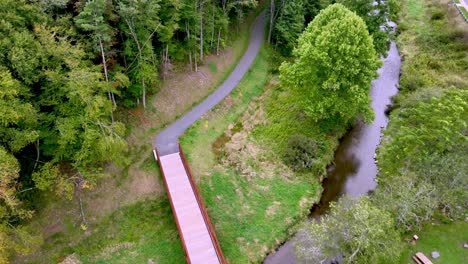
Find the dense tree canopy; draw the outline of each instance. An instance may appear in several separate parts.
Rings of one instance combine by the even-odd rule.
[[[376,70],[380,67],[381,63],[373,47],[372,39],[366,29],[365,24],[361,18],[340,4],[335,4],[321,11],[300,37],[298,41],[298,46],[293,53],[295,58],[294,62],[282,64],[280,68],[280,78],[283,85],[290,88],[294,93],[300,93],[303,99],[301,103],[308,116],[316,121],[320,121],[330,127],[346,124],[356,118],[362,118],[367,121],[372,120],[373,114],[370,105],[370,83],[377,75]]]

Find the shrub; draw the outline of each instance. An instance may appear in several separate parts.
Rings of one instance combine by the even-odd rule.
[[[296,134],[291,136],[288,141],[288,144],[284,154],[284,160],[287,165],[291,168],[296,171],[303,171],[311,168],[317,162],[316,158],[318,153],[321,148],[321,144],[310,138],[300,134]]]
[[[445,14],[446,13],[442,10],[438,9],[434,9],[430,11],[431,15],[431,20],[440,20],[444,18]]]

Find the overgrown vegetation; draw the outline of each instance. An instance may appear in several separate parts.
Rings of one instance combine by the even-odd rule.
[[[293,81],[288,82],[286,73],[278,85],[277,78],[273,73],[263,94],[251,103],[243,114],[231,109],[229,104],[220,107],[211,113],[188,131],[182,142],[196,175],[205,175],[200,180],[203,196],[206,200],[224,251],[229,260],[235,263],[258,262],[277,242],[284,239],[296,228],[292,228],[305,216],[312,201],[318,201],[319,180],[325,176],[325,167],[331,162],[338,139],[346,130],[349,124],[361,116],[359,111],[351,112],[349,118],[336,124],[333,129],[321,125],[321,117],[315,120],[308,115],[301,98],[312,93],[321,80],[317,80],[299,92],[290,84],[301,77],[292,76]],[[376,54],[371,45],[365,47],[363,53],[368,53],[374,56],[365,56],[362,66],[375,70],[379,65]],[[363,95],[368,92],[374,74],[363,79],[359,79],[355,85],[361,87]],[[278,64],[277,54],[271,50],[270,55],[273,71]],[[370,44],[371,40],[361,19],[361,28],[357,27]],[[290,165],[298,170],[294,173],[283,161],[284,157],[290,156]],[[320,68],[320,60],[316,63],[309,63],[304,59],[303,65],[316,65]],[[236,101],[236,97],[229,97],[226,102]],[[259,72],[261,67],[254,65],[255,72]],[[305,45],[308,40],[304,37],[301,43]],[[213,144],[214,151],[205,147]],[[242,83],[239,87],[241,91],[245,88]],[[236,113],[235,118],[231,119],[231,113]],[[342,89],[346,90],[348,86],[342,84]],[[292,135],[301,135],[299,140]],[[343,81],[347,78],[343,77],[336,82]],[[255,85],[255,81],[251,79],[251,85]],[[305,54],[297,52],[298,57]],[[356,16],[350,19],[360,19]],[[356,45],[352,43],[346,45]]]
[[[296,135],[292,135],[288,141],[288,144],[284,154],[284,162],[294,170],[297,171],[303,171],[312,168],[316,162],[317,154],[321,149],[320,143],[317,142],[303,135],[298,134]]]
[[[399,237],[398,233],[394,228],[394,222],[389,212],[380,209],[374,206],[368,197],[358,198],[353,198],[345,197],[340,199],[338,203],[333,202],[330,206],[330,212],[322,217],[319,222],[314,221],[306,225],[305,229],[300,232],[298,236],[298,256],[307,262],[318,263],[322,263],[327,260],[338,261],[343,258],[344,263],[392,263],[398,256],[400,252]]]
[[[459,25],[452,15],[456,12],[452,7],[449,11],[444,1],[425,2],[417,0],[407,0],[404,6],[401,26],[405,28],[398,38],[404,60],[402,70],[400,93],[395,100],[397,109],[392,112],[391,119],[378,155],[380,174],[380,179],[376,194],[376,203],[394,214],[398,226],[405,231],[419,229],[436,215],[461,220],[465,219],[468,199],[468,178],[468,167],[466,166],[468,141],[466,126],[468,122],[468,81],[463,77],[468,69],[468,31]]]

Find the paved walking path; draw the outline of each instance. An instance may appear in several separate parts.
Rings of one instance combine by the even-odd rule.
[[[155,139],[154,143],[160,154],[162,156],[178,152],[178,145],[177,147],[178,138],[182,135],[184,131],[204,114],[211,109],[229,94],[240,81],[250,67],[259,51],[264,39],[264,33],[266,22],[265,11],[256,18],[252,28],[249,46],[239,63],[234,70],[221,86],[213,93],[201,103],[195,107],[189,112],[159,133]]]
[[[468,0],[459,0],[459,3],[455,3],[455,4],[459,10],[461,6],[462,7],[467,11],[468,11]],[[461,13],[461,9],[460,11],[461,15],[464,17],[466,22],[468,22],[468,17],[462,13]]]
[[[457,5],[463,6],[468,12],[468,0],[460,0],[460,3]]]

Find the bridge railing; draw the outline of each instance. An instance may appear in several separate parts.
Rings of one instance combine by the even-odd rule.
[[[180,144],[178,143],[179,152],[185,169],[187,173],[190,182],[196,198],[207,227],[211,239],[216,251],[216,253],[221,264],[226,264],[227,262],[224,256],[218,240],[214,229],[209,216],[203,201],[196,185],[196,183],[193,177],[185,156]]]
[[[210,219],[203,201],[199,192],[183,151],[179,143],[178,145],[179,152],[182,162],[198,204],[198,206],[202,215],[209,234],[213,245],[215,249],[218,259],[221,264],[227,264],[226,260],[221,249],[220,244],[216,236],[216,234]],[[169,198],[171,207],[173,212],[177,212],[176,211],[172,202],[172,199],[164,173],[157,148],[154,149],[156,156],[163,177],[163,181]],[[191,263],[183,234],[181,230],[180,224],[177,217],[174,216],[176,224],[178,230],[181,238],[186,260],[189,264]]]
[[[181,239],[185,255],[186,261],[190,264],[191,262],[188,256],[189,256],[188,251],[185,240],[183,234],[181,230],[180,224],[177,217],[176,218],[175,213],[176,211],[172,201],[173,201],[169,190],[164,171],[162,168],[161,160],[157,148],[154,149],[155,152],[157,161],[159,165],[163,180],[170,203],[171,208],[173,213],[174,213],[174,217],[178,231],[179,234]]]

